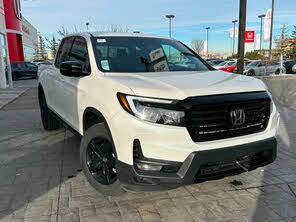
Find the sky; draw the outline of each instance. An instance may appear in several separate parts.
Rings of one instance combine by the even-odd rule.
[[[193,39],[206,39],[206,33],[205,29],[207,26],[211,27],[209,34],[209,51],[212,53],[230,53],[232,50],[232,41],[229,34],[229,29],[233,27],[232,20],[238,19],[239,11],[239,0],[148,0],[146,1],[134,0],[41,0],[21,0],[23,16],[31,22],[43,36],[49,37],[53,35],[57,35],[57,30],[64,26],[71,32],[80,31],[86,31],[86,22],[89,22],[89,31],[103,31],[112,25],[133,31],[137,31],[164,36],[168,36],[168,21],[165,17],[166,13],[176,15],[172,22],[172,37],[182,41],[190,46]],[[290,33],[296,23],[296,0],[275,0],[274,27],[274,36],[279,35],[280,29],[283,24],[286,24]],[[256,34],[260,33],[260,20],[257,15],[266,13],[267,9],[271,8],[271,0],[247,0],[247,30],[255,30]],[[268,43],[264,43],[262,47],[269,48]]]

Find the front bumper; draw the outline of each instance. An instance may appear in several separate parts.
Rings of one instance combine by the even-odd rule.
[[[140,171],[134,166],[118,161],[116,166],[119,179],[123,186],[124,187],[129,190],[142,191],[161,190],[166,189],[172,189],[182,185],[197,183],[209,180],[222,178],[226,176],[239,174],[247,170],[249,171],[267,165],[275,160],[277,151],[277,140],[273,137],[268,139],[241,145],[223,148],[193,152],[186,158],[184,162],[167,162],[167,165],[175,166],[178,168],[177,172],[172,173],[162,172],[150,172]],[[157,164],[157,159],[152,161]],[[160,164],[164,164],[164,161],[160,161]]]

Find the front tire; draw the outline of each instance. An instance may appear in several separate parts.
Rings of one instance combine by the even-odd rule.
[[[15,81],[18,79],[17,76],[16,72],[15,74],[14,72],[12,75],[12,80]]]
[[[105,195],[111,196],[121,194],[123,191],[119,180],[118,179],[116,169],[115,167],[116,161],[115,151],[112,138],[106,127],[103,123],[98,123],[87,129],[81,141],[80,148],[80,156],[81,166],[84,173],[89,183],[97,190]]]
[[[255,74],[254,70],[250,70],[249,72],[248,70],[247,76],[255,76]]]
[[[50,131],[52,130],[56,130],[60,128],[60,123],[56,118],[48,107],[47,105],[45,96],[43,92],[39,94],[39,102],[41,117],[42,122],[43,126],[44,129]]]

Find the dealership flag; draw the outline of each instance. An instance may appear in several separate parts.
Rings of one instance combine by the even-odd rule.
[[[270,9],[268,9],[266,13],[266,15],[264,23],[264,41],[268,41],[270,40],[271,26],[271,20],[272,10]]]
[[[207,52],[207,44],[208,44],[207,40],[204,40],[204,51],[203,49],[204,53],[205,55]]]
[[[230,36],[232,39],[234,35],[234,28],[232,28],[229,30]],[[238,29],[236,26],[235,31],[235,37],[238,37]]]
[[[260,45],[261,37],[260,39],[261,35],[259,34],[257,34],[256,37],[256,49],[259,50],[260,49]]]

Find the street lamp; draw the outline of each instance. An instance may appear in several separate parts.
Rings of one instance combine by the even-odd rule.
[[[86,26],[88,32],[89,29],[89,22],[86,22]]]
[[[233,33],[233,51],[232,56],[234,56],[235,48],[235,41],[236,27],[236,23],[239,21],[237,20],[233,20],[232,23],[234,24]]]
[[[262,33],[263,19],[266,15],[264,14],[260,15],[257,17],[261,19],[260,34],[260,52],[262,49]]]
[[[210,27],[206,27],[205,29],[207,30],[207,57],[209,54],[209,50],[208,49],[209,47],[208,34]]]
[[[273,59],[272,58],[272,49],[273,33],[273,27],[274,11],[274,0],[272,0],[272,4],[271,17],[271,24],[270,33],[270,37],[269,52],[269,60]]]
[[[171,14],[164,16],[169,19],[169,35],[170,39],[172,35],[171,25],[171,21],[174,17],[175,19],[175,15]]]

